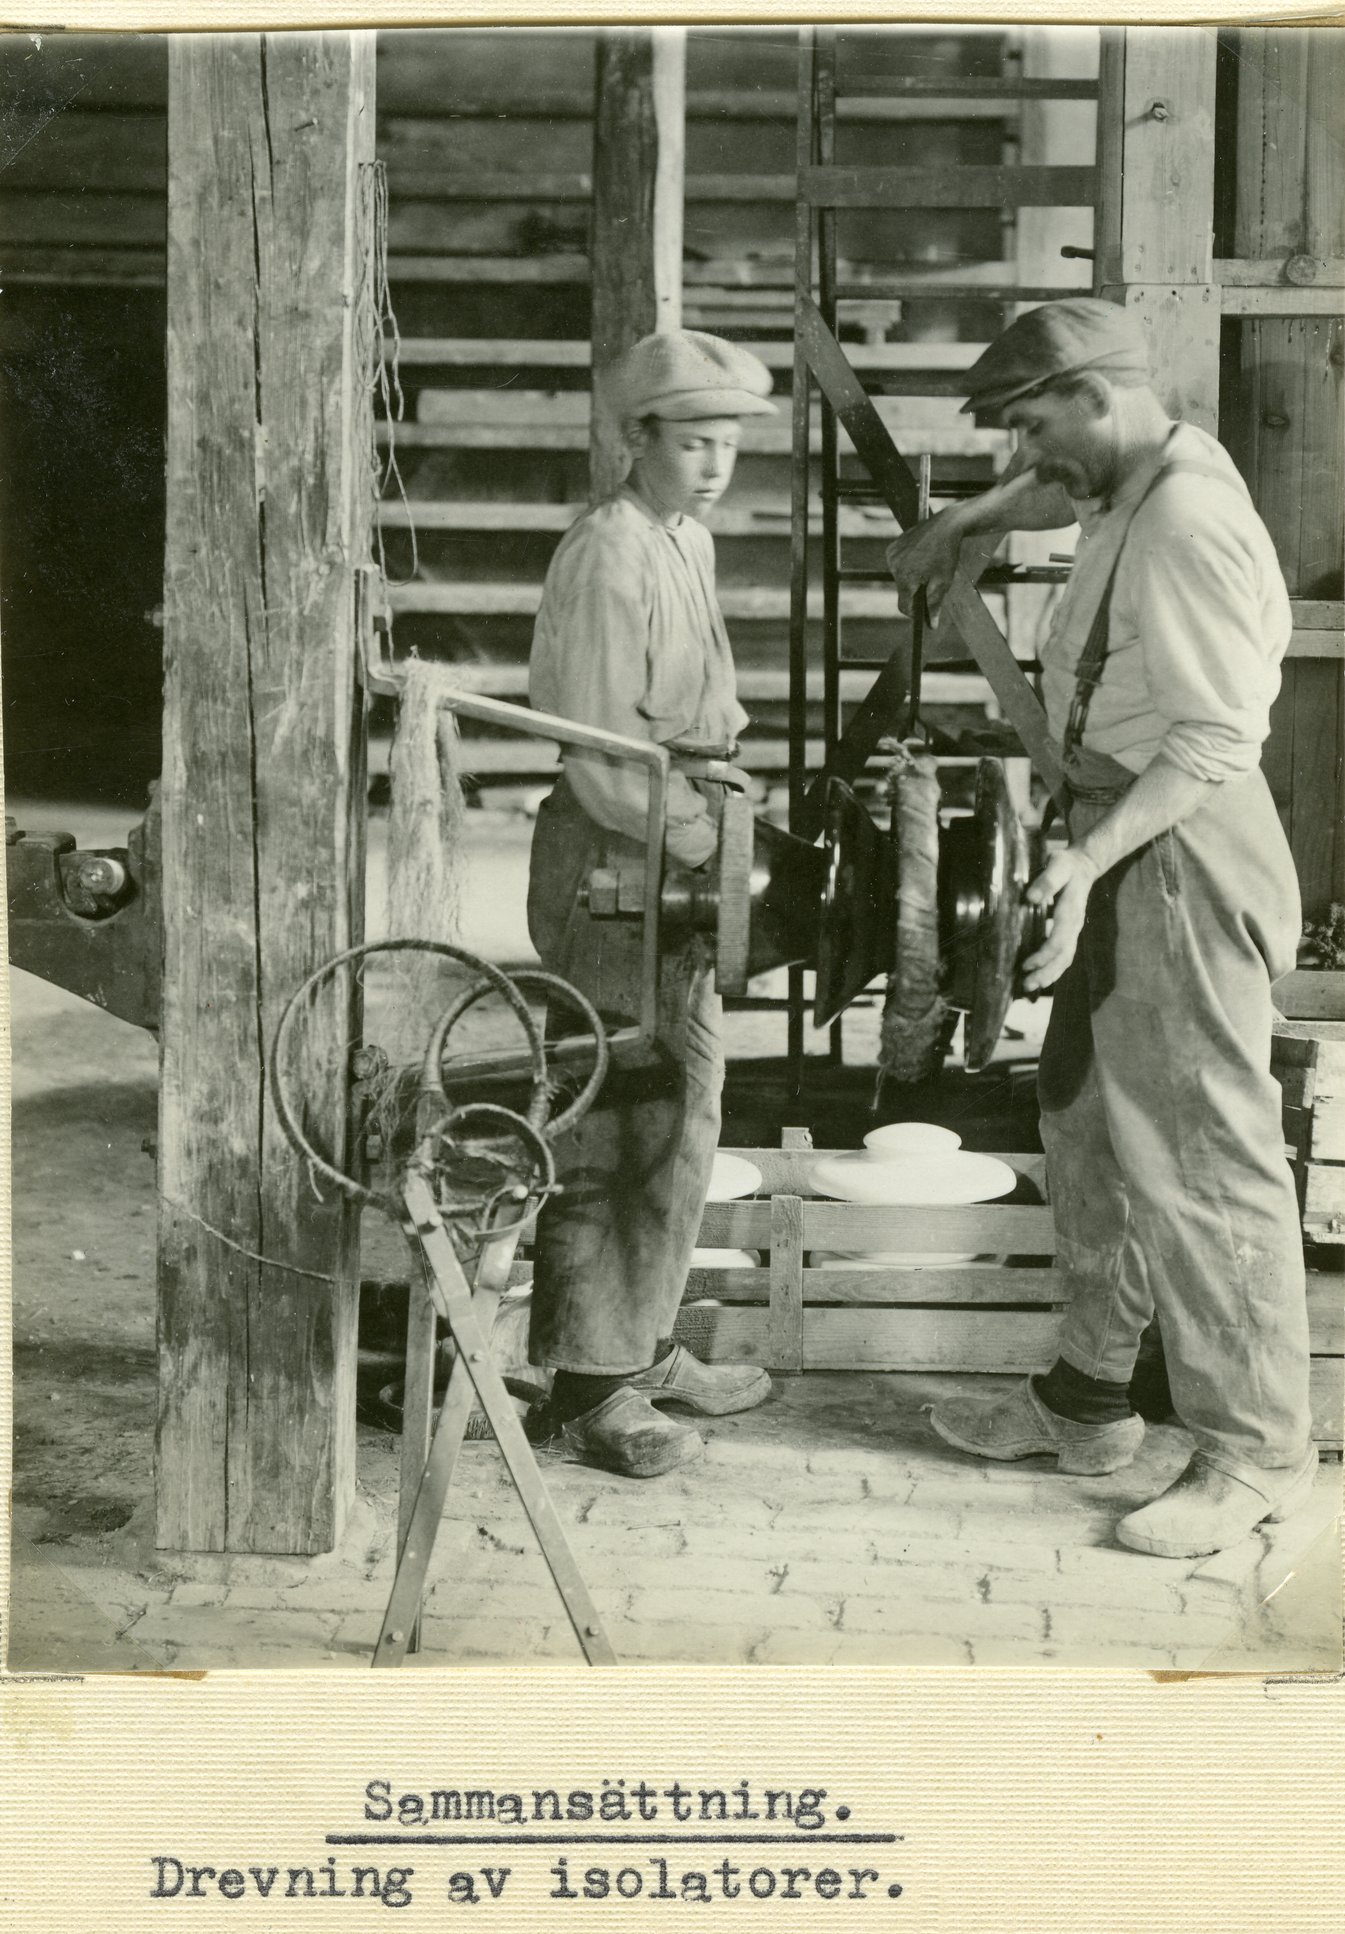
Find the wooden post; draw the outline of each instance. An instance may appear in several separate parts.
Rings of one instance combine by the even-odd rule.
[[[1103,93],[1099,106],[1099,150],[1104,170],[1098,268],[1101,293],[1138,311],[1150,336],[1157,392],[1170,412],[1213,433],[1218,429],[1220,301],[1213,277],[1215,33],[1210,28],[1126,28],[1118,54],[1114,42],[1102,67]]]
[[[1026,206],[1017,210],[1014,251],[1019,281],[1027,287],[1058,288],[1061,296],[1092,293],[1093,277],[1088,259],[1062,255],[1064,246],[1085,250],[1097,247],[1095,213],[1088,208],[1041,208]],[[1026,99],[1020,105],[1017,160],[1024,165],[1089,166],[1102,159],[1097,152],[1097,104],[1089,100]],[[1097,27],[1031,26],[1022,29],[1022,73],[1025,79],[1055,79],[1086,74],[1098,58],[1100,36]],[[1048,584],[1010,585],[1005,593],[1006,635],[1016,657],[1030,659],[1036,656],[1056,593]],[[1068,545],[1060,530],[1012,533],[1006,555],[1014,564],[1043,565]],[[1011,788],[1026,809],[1030,785],[1030,766],[1017,759],[1006,766]]]
[[[167,1547],[308,1553],[333,1546],[353,1495],[358,1220],[329,1189],[319,1191],[279,1131],[266,1081],[266,1060],[285,1001],[314,967],[361,937],[363,878],[363,716],[356,675],[356,569],[366,555],[370,517],[367,366],[374,349],[368,284],[374,116],[372,34],[179,36],[170,41],[167,496],[163,849],[165,942],[160,1113],[158,1543]],[[313,1139],[344,1163],[355,1001],[349,988],[334,987],[314,1015],[296,1074]]]
[[[596,59],[591,261],[592,287],[592,410],[590,444],[590,493],[595,500],[613,492],[626,468],[617,424],[604,398],[603,371],[644,334],[681,326],[685,111],[685,30],[677,27],[606,30],[599,34]]]

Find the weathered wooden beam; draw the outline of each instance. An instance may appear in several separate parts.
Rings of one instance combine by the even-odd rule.
[[[1215,34],[1204,28],[1125,28],[1122,40],[1108,42],[1104,52],[1099,130],[1102,205],[1098,223],[1097,268],[1101,292],[1137,312],[1150,339],[1156,391],[1172,414],[1212,432],[1218,428],[1220,298],[1213,277]]]
[[[590,440],[590,490],[595,500],[610,493],[622,479],[624,460],[619,431],[606,397],[605,370],[632,344],[653,330],[680,328],[685,140],[685,32],[679,28],[637,28],[602,32],[597,47],[591,242],[593,407]]]
[[[177,36],[170,41],[167,502],[163,819],[165,947],[159,1152],[159,1318],[158,1543],[164,1547],[313,1552],[333,1546],[353,1495],[357,1229],[348,1208],[318,1191],[279,1130],[266,1080],[266,1059],[285,1001],[314,967],[361,936],[363,727],[356,680],[356,566],[368,550],[368,375],[377,347],[368,288],[373,132],[372,34]],[[355,998],[339,985],[316,1007],[294,1076],[313,1135],[343,1163]]]

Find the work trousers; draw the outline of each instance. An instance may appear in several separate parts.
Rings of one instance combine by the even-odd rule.
[[[630,1375],[650,1366],[659,1339],[670,1334],[682,1298],[718,1143],[723,1072],[719,996],[714,992],[711,954],[703,938],[694,935],[662,958],[656,1050],[640,1068],[614,1068],[592,1110],[555,1147],[562,1193],[545,1204],[537,1221],[529,1358],[538,1365],[588,1374]],[[631,1024],[639,1014],[640,922],[592,919],[580,901],[580,889],[594,866],[643,868],[644,844],[602,829],[583,812],[562,778],[540,810],[532,846],[528,911],[531,936],[544,965],[584,991],[609,1025]]]
[[[1260,771],[1224,783],[1197,812],[1113,868],[1094,885],[1076,958],[1057,985],[1038,1075],[1042,1133],[1057,1232],[1057,1260],[1070,1298],[1058,1347],[1063,1358],[1091,1377],[1124,1384],[1130,1378],[1142,1332],[1157,1311],[1175,1409],[1200,1450],[1225,1469],[1286,1467],[1301,1460],[1309,1442],[1308,1341],[1302,1249],[1295,1189],[1283,1150],[1280,1091],[1270,1072],[1271,982],[1293,966],[1301,919],[1294,865]],[[1083,753],[1089,787],[1071,808],[1070,831],[1077,840],[1106,813],[1132,777],[1115,762]]]

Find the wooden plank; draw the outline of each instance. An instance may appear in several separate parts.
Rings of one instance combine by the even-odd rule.
[[[803,1207],[798,1196],[776,1195],[771,1202],[768,1333],[769,1347],[766,1363],[772,1368],[792,1374],[803,1368]]]
[[[1061,1280],[1055,1270],[1001,1266],[991,1262],[942,1268],[928,1267],[856,1266],[850,1269],[810,1268],[804,1272],[804,1304],[924,1305],[1059,1306],[1062,1296]]]
[[[567,419],[564,412],[533,419],[503,411],[497,421],[437,412],[421,422],[396,425],[395,442],[398,448],[477,450],[508,449],[557,452],[587,449],[588,419]],[[884,417],[897,422],[892,438],[905,455],[914,456],[927,451],[937,457],[1002,459],[1008,451],[1008,437],[1003,431],[975,429],[966,418],[959,419],[954,404],[886,399],[879,406]],[[774,419],[745,419],[740,456],[789,456],[788,425]],[[392,441],[388,424],[378,423],[375,430],[380,447]],[[820,428],[814,424],[810,443],[814,450],[820,446]]]
[[[1323,260],[1287,250],[1278,255],[1253,259],[1239,258],[1217,258],[1213,263],[1214,279],[1225,291],[1252,290],[1271,288],[1310,288],[1320,286],[1340,290],[1345,287],[1345,255]],[[1286,274],[1292,263],[1294,272],[1292,276]]]
[[[1051,1210],[1041,1207],[978,1205],[967,1207],[882,1207],[820,1200],[804,1202],[805,1249],[964,1252],[1044,1256],[1055,1254],[1055,1233]],[[749,1198],[738,1202],[705,1205],[698,1242],[700,1246],[766,1248],[770,1240],[770,1202]]]
[[[1308,1151],[1314,1161],[1345,1163],[1345,1098],[1318,1096],[1312,1104],[1311,1125]]]
[[[1320,1066],[1329,1062],[1332,1074],[1339,1080],[1345,1069],[1345,1018],[1323,1018],[1277,1012],[1274,1020],[1271,1061],[1311,1062]],[[1329,987],[1333,977],[1339,982],[1340,975],[1302,970],[1274,983],[1273,991],[1278,1009],[1281,998],[1297,1008],[1299,988],[1321,980]],[[1345,997],[1338,986],[1323,1005],[1345,1004]]]
[[[1240,332],[1241,369],[1229,412],[1233,447],[1280,557],[1291,592],[1319,597],[1318,584],[1338,586],[1345,541],[1345,438],[1342,434],[1341,325],[1328,319],[1299,318],[1245,323]],[[1339,34],[1273,28],[1238,32],[1235,255],[1253,260],[1310,258],[1325,264],[1345,257],[1345,180],[1339,167],[1338,104],[1345,85],[1345,42]]]
[[[1294,970],[1273,983],[1272,997],[1279,1013],[1288,1022],[1345,1022],[1345,972]],[[1291,1038],[1296,1031],[1276,1022],[1276,1034]],[[1317,1029],[1313,1027],[1314,1038],[1318,1038]],[[1325,1038],[1338,1038],[1333,1034]]]
[[[1050,1362],[1060,1319],[1055,1313],[902,1309],[884,1310],[826,1308],[805,1311],[803,1369],[816,1371],[857,1370],[920,1373],[953,1372],[1013,1373],[1039,1369]],[[760,1362],[769,1343],[769,1313],[748,1307],[694,1307],[680,1311],[674,1334],[705,1362]]]
[[[590,446],[590,492],[595,501],[614,492],[628,468],[628,457],[608,395],[607,368],[639,339],[653,332],[681,327],[683,228],[685,173],[685,33],[683,29],[638,27],[605,30],[598,35],[595,76],[594,168],[591,223],[592,298],[591,327],[594,402]]]
[[[1283,1103],[1286,1109],[1312,1109],[1315,1089],[1315,1068],[1311,1066],[1277,1067],[1272,1058],[1272,1071],[1280,1085]]]
[[[1049,99],[1094,99],[1098,91],[1097,80],[1089,76],[1060,76],[1048,78],[1008,77],[935,77],[908,75],[846,73],[843,85],[847,96],[924,97],[950,101],[1010,98],[1014,100]]]
[[[1215,35],[1206,28],[1127,28],[1125,41],[1124,144],[1122,159],[1122,208],[1118,281],[1124,284],[1199,285],[1211,282],[1213,234]]]
[[[391,264],[392,279],[476,285],[582,285],[591,279],[588,256],[572,251],[541,255],[497,254],[446,250],[435,254],[394,254]],[[838,265],[838,288],[856,301],[890,292],[896,297],[968,291],[985,295],[1002,288],[1014,293],[1021,277],[1015,261],[974,262],[941,269],[920,264],[898,267],[889,262],[876,265],[860,260],[842,260]],[[787,259],[759,258],[712,258],[701,261],[683,260],[683,287],[688,299],[695,291],[720,296],[731,290],[759,298],[771,292],[784,296],[786,309],[792,300],[792,267]],[[1023,290],[1020,298],[1044,297],[1042,290]]]
[[[1338,1244],[1345,1243],[1345,1166],[1313,1162],[1304,1168],[1303,1222],[1305,1231],[1313,1241]]]
[[[1291,605],[1294,625],[1297,630],[1315,630],[1338,631],[1345,627],[1345,603],[1339,600],[1319,600],[1293,599]]]
[[[533,90],[446,97],[433,87],[411,105],[399,103],[398,113],[382,125],[401,131],[404,141],[425,143],[437,120],[447,121],[450,137],[458,121],[480,119],[592,120],[595,99],[591,90]],[[1011,122],[1018,116],[1018,94],[1004,91],[995,95],[962,97],[954,103],[946,98],[901,95],[891,98],[846,97],[837,103],[838,120],[863,124],[947,122]],[[686,95],[687,121],[742,122],[782,121],[793,125],[796,103],[794,93],[776,90],[712,89],[699,88]],[[1069,84],[1081,90],[1090,83],[1076,81]]]
[[[1337,1356],[1345,1352],[1345,1276],[1335,1272],[1308,1270],[1307,1275],[1307,1296],[1310,1348],[1314,1357]]]
[[[796,193],[810,205],[820,208],[879,209],[913,209],[1035,206],[1066,207],[1093,204],[1097,191],[1097,175],[1093,167],[957,167],[936,169],[867,167],[816,166],[800,169]]]
[[[1235,287],[1223,289],[1219,302],[1223,319],[1258,317],[1338,317],[1345,313],[1345,288],[1337,286],[1304,286],[1281,285],[1274,287]]]
[[[320,1197],[278,1128],[265,1061],[284,1003],[313,966],[360,938],[362,861],[362,728],[356,704],[355,578],[367,551],[367,396],[373,337],[355,333],[370,241],[358,170],[372,161],[372,35],[176,36],[170,42],[168,530],[165,579],[164,980],[160,1117],[158,1543],[171,1547],[314,1553],[335,1544],[354,1493],[354,1383],[358,1258],[356,1219],[336,1196]],[[338,985],[316,1007],[293,1073],[315,1132],[345,1161],[349,1044],[355,1032],[354,990]]]
[[[1052,1360],[1061,1320],[1057,1311],[808,1308],[804,1314],[804,1370],[865,1372],[1021,1374],[1039,1369]],[[769,1345],[769,1312],[759,1306],[692,1306],[679,1312],[674,1334],[706,1362],[761,1362]],[[1341,1435],[1342,1356],[1315,1354],[1309,1368],[1315,1440],[1338,1446]]]
[[[1094,237],[1093,287],[1096,294],[1107,284],[1121,281],[1121,245],[1124,181],[1126,28],[1102,27],[1100,34],[1099,67],[1099,96],[1096,158],[1100,177]]]
[[[584,511],[584,503],[525,503],[512,499],[476,501],[453,499],[385,499],[378,509],[378,521],[384,529],[405,528],[413,524],[417,530],[519,531],[561,533]],[[789,515],[786,507],[719,504],[703,520],[717,539],[790,537]],[[842,507],[839,516],[841,532],[846,538],[887,542],[891,534],[886,510]]]
[[[414,611],[464,615],[535,615],[541,597],[541,585],[479,581],[440,582],[419,581],[391,586],[389,599],[393,613]],[[758,586],[724,586],[719,593],[719,603],[726,619],[748,622],[776,621],[788,617],[789,605],[787,590]],[[856,619],[899,621],[896,587],[889,593],[878,587],[844,586],[843,593],[847,615]],[[820,591],[810,595],[809,614],[821,616]],[[982,682],[968,678],[960,690]]]
[[[528,666],[524,663],[482,663],[467,660],[454,668],[461,690],[525,702],[528,688]],[[787,671],[745,669],[737,674],[737,696],[746,705],[760,704],[785,705],[792,688]],[[926,698],[933,705],[972,705],[985,702],[985,682],[976,676],[931,673],[925,684]],[[851,704],[861,698],[869,683],[865,673],[853,671],[841,673],[841,696]],[[822,696],[822,677],[819,670],[809,673],[805,693],[810,703],[820,703]]]
[[[804,1306],[825,1305],[929,1306],[934,1305],[1016,1307],[1026,1305],[1059,1305],[1061,1298],[1060,1278],[1051,1270],[977,1262],[950,1268],[858,1265],[848,1269],[815,1267],[802,1271]],[[761,1304],[769,1300],[769,1269],[742,1267],[731,1269],[695,1268],[689,1273],[686,1300],[710,1299],[732,1304]]]
[[[1341,665],[1317,659],[1298,659],[1294,666],[1293,791],[1288,835],[1299,882],[1305,918],[1312,920],[1325,918],[1332,904],[1345,900],[1345,829],[1340,812],[1342,767]]]
[[[1312,1417],[1312,1435],[1319,1448],[1339,1453],[1342,1449],[1343,1425],[1345,1421],[1345,1357],[1323,1356],[1312,1360],[1310,1367],[1309,1388]]]
[[[4,276],[5,284],[53,284],[77,286],[163,287],[166,259],[161,239],[141,247],[99,248],[70,245],[47,247],[9,244],[5,247]]]
[[[685,203],[687,207],[793,205],[801,192],[813,205],[858,208],[955,208],[1088,205],[1095,199],[1096,178],[1092,168],[965,167],[937,169],[899,168],[807,169],[798,181],[793,174],[739,173],[705,174],[685,177]],[[563,206],[589,203],[593,192],[593,176],[582,171],[435,173],[395,166],[389,170],[390,188],[403,204],[518,204]]]
[[[1318,600],[1339,579],[1345,517],[1340,500],[1345,487],[1345,459],[1341,452],[1343,324],[1320,318],[1249,321],[1241,326],[1235,447],[1257,505],[1276,545],[1291,593]]]
[[[806,1313],[804,1363],[809,1370],[903,1371],[910,1373],[963,1372],[1028,1372],[1046,1367],[1053,1359],[1060,1318],[1054,1311],[1009,1312],[985,1309],[969,1312],[913,1309],[873,1310],[824,1309]]]
[[[476,338],[405,338],[384,344],[389,358],[394,352],[401,368],[431,366],[458,367],[533,365],[549,368],[589,368],[592,345],[579,340]],[[846,353],[856,369],[958,372],[969,368],[983,352],[983,343],[934,343],[852,344]],[[793,368],[794,343],[743,338],[743,345],[775,371]]]
[[[417,417],[422,424],[483,425],[493,430],[517,424],[537,433],[574,426],[588,427],[591,400],[586,389],[511,388],[505,389],[451,388],[421,390],[417,399]],[[870,406],[892,435],[929,429],[982,440],[968,445],[970,451],[998,454],[1008,452],[1007,432],[975,432],[952,401],[938,400],[876,399]],[[756,417],[743,419],[742,455],[779,453],[784,448],[782,419]],[[396,441],[414,441],[414,425],[395,425]],[[814,411],[814,436],[818,416]]]
[[[1172,284],[1139,284],[1103,291],[1112,299],[1120,301],[1138,316],[1149,340],[1155,391],[1169,414],[1216,434],[1219,426],[1219,357],[1221,313],[1218,289],[1211,286]]]
[[[885,1207],[817,1200],[804,1203],[806,1248],[882,1250],[903,1252],[929,1250],[1045,1256],[1055,1253],[1055,1231],[1051,1209],[1043,1207],[984,1205],[945,1207]]]
[[[1286,654],[1290,658],[1320,659],[1338,661],[1345,659],[1345,633],[1335,634],[1316,629],[1306,630],[1296,630],[1292,633]]]
[[[59,243],[86,244],[101,249],[143,246],[164,247],[165,208],[163,192],[106,192],[90,187],[77,191],[0,193],[0,243],[6,247],[36,245],[47,248]]]

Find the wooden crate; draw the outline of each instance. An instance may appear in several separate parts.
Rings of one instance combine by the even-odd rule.
[[[1020,1177],[1019,1195],[1039,1200],[945,1208],[873,1207],[810,1195],[810,1170],[831,1151],[794,1148],[732,1150],[762,1170],[762,1191],[754,1198],[706,1206],[699,1235],[702,1246],[756,1249],[765,1259],[759,1268],[693,1269],[675,1334],[704,1360],[761,1362],[773,1370],[1028,1373],[1052,1362],[1063,1303],[1054,1269],[1055,1234],[1041,1155],[1000,1155]],[[1345,1276],[1311,1270],[1309,1292],[1314,1436],[1322,1448],[1340,1450],[1345,1402]],[[822,1249],[989,1254],[995,1261],[947,1268],[873,1267],[838,1270],[811,1267],[810,1254]]]
[[[1345,1246],[1345,973],[1300,973],[1286,977],[1275,989],[1282,1016],[1276,1020],[1272,1046],[1272,1070],[1282,1086],[1284,1136],[1299,1185],[1305,1239],[1312,1243]]]

